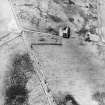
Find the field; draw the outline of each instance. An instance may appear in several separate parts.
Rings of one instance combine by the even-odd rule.
[[[11,103],[10,100],[6,103],[4,101],[8,99],[6,95],[7,90],[11,86],[15,84],[25,84],[25,86],[28,91],[28,100],[20,105],[28,105],[26,104],[35,105],[105,105],[105,67],[104,28],[104,2],[100,1],[101,5],[99,8],[99,3],[95,0],[33,0],[4,0],[0,0],[0,62],[0,83],[3,85],[0,85],[0,105],[3,105],[4,103],[7,105],[18,103],[17,101],[22,102],[23,97],[18,94]],[[71,37],[68,39],[59,36],[59,28],[65,28],[66,26],[70,27],[71,31]],[[85,35],[89,34],[93,39],[89,42],[84,39],[88,36]],[[18,56],[20,56],[20,62],[22,63],[17,62],[14,67],[14,59],[18,60]],[[27,59],[25,55],[26,54],[29,56],[30,62],[27,63]],[[14,69],[14,78],[16,79],[11,80]],[[16,75],[19,76],[15,78],[15,70],[16,68]],[[19,78],[19,83],[17,82]],[[22,80],[20,83],[20,78]],[[16,83],[12,82],[15,81]],[[12,92],[9,93],[12,94]]]

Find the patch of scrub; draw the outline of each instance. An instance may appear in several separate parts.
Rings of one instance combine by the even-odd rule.
[[[30,58],[28,54],[27,53],[22,55],[17,54],[13,60],[12,69],[11,69],[8,77],[5,85],[5,105],[24,105],[24,102],[27,105],[28,105],[28,97],[29,91],[26,86],[28,81],[31,77],[33,73],[32,73],[34,69],[33,70],[33,66]]]

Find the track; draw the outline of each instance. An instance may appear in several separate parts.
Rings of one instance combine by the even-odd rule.
[[[13,0],[9,0],[9,2],[11,6],[11,8],[13,12],[14,16],[18,26],[21,31],[21,35],[26,46],[29,53],[31,57],[32,61],[34,61],[35,68],[34,66],[35,70],[35,72],[36,72],[38,77],[43,90],[48,100],[49,104],[50,105],[56,105],[56,103],[55,103],[53,98],[50,91],[50,93],[48,93],[48,89],[49,90],[47,85],[46,82],[44,75],[40,70],[38,63],[39,62],[40,62],[37,57],[34,52],[33,52],[26,39],[24,33],[24,31],[28,31],[33,32],[36,30],[32,30],[26,27],[25,28],[23,24],[22,26],[22,23],[18,20],[20,19],[16,16],[15,12],[16,12],[12,2],[13,2]]]

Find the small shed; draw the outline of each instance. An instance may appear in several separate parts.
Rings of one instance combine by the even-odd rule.
[[[59,36],[60,36],[64,38],[70,38],[70,27],[66,26],[67,27],[61,28],[59,30]]]

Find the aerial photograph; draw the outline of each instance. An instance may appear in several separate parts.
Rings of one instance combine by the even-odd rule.
[[[0,105],[105,105],[105,0],[0,0]]]

